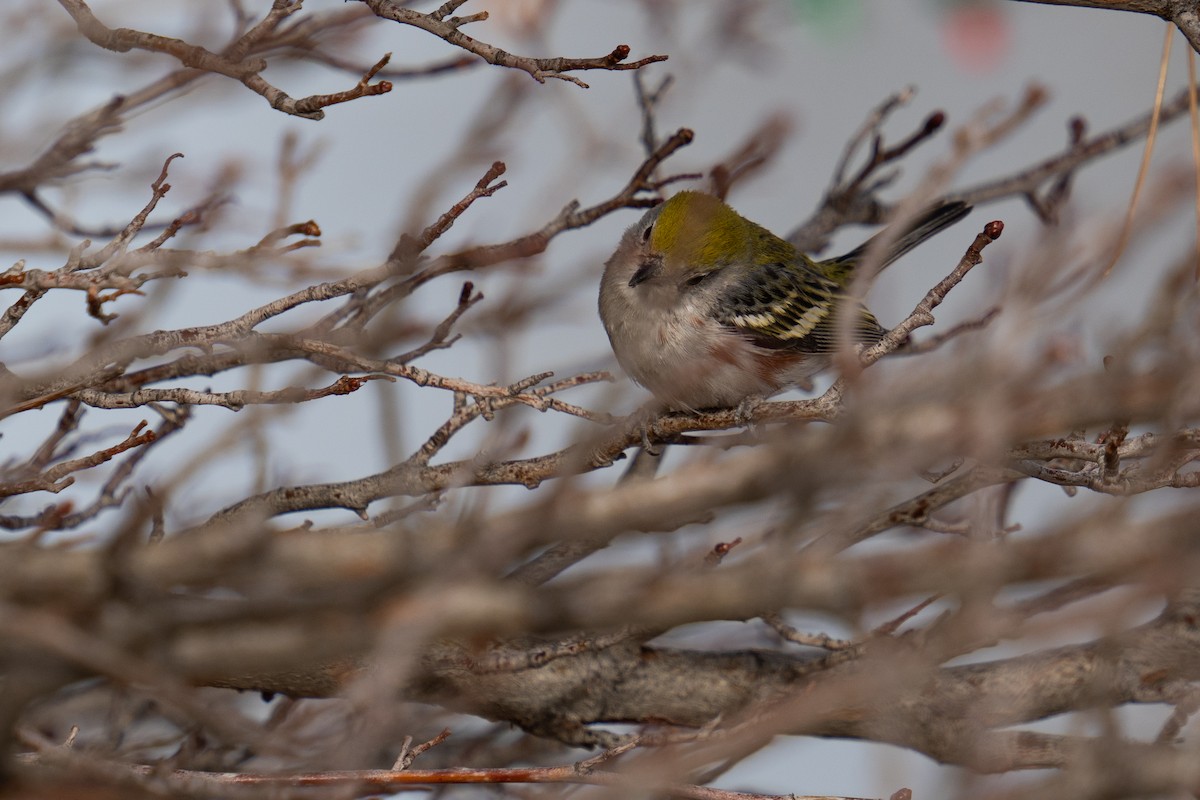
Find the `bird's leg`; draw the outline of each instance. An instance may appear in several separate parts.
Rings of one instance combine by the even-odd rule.
[[[659,448],[652,444],[650,440],[658,415],[663,411],[663,407],[656,400],[642,406],[636,413],[638,419],[637,423],[642,441],[642,447],[649,456],[656,457],[662,455],[663,448]]]

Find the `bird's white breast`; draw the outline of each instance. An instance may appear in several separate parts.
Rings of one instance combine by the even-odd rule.
[[[791,384],[803,382],[819,367],[809,358],[758,347],[742,335],[712,319],[707,308],[685,299],[674,308],[647,307],[633,289],[622,286],[621,290],[601,304],[601,312],[619,363],[632,378],[669,406],[686,409],[735,406],[750,396],[768,396]]]

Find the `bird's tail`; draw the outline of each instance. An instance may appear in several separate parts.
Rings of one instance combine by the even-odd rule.
[[[917,217],[889,244],[882,260],[879,265],[879,270],[887,266],[927,239],[964,218],[973,208],[963,201],[953,201],[934,207]],[[826,263],[844,272],[846,277],[861,263],[875,242],[882,237],[891,235],[890,231],[885,229],[855,249]]]

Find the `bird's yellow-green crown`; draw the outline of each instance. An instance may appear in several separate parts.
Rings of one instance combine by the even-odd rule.
[[[762,262],[788,260],[796,255],[794,248],[765,229],[743,217],[715,196],[695,191],[682,191],[665,201],[654,226],[650,241],[651,249],[666,256],[667,266],[692,271],[701,271],[737,262]]]
[[[715,196],[693,191],[685,191],[676,194],[665,202],[655,224],[650,243],[653,250],[662,253],[675,263],[698,268],[710,267],[736,257],[744,251],[746,244],[745,219]]]

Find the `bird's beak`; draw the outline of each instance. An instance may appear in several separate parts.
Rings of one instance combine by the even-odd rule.
[[[628,285],[632,288],[658,275],[662,267],[662,259],[658,256],[649,256],[643,260],[630,279]]]

